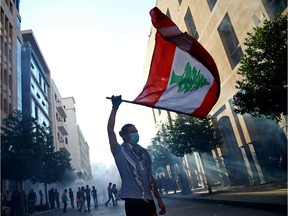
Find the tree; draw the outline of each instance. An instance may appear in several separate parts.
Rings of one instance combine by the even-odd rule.
[[[1,178],[15,181],[20,186],[21,198],[21,203],[23,203],[23,199],[22,192],[23,190],[22,185],[23,181],[27,180],[32,178],[34,172],[40,168],[41,161],[41,157],[43,154],[41,146],[39,143],[42,138],[42,133],[40,129],[39,125],[36,119],[29,116],[24,116],[21,112],[16,110],[11,114],[4,118],[1,126]],[[23,212],[23,205],[22,210]]]
[[[287,15],[285,16],[278,14],[274,21],[264,21],[264,25],[261,27],[254,28],[254,32],[250,33],[248,32],[244,43],[247,47],[240,61],[240,69],[236,72],[244,78],[236,82],[238,91],[233,97],[233,102],[236,107],[234,111],[239,114],[248,113],[255,117],[263,117],[278,121],[281,121],[281,115],[287,115]]]
[[[169,147],[171,150],[171,152],[177,156],[183,157],[186,154],[190,154],[197,151],[202,159],[202,153],[209,152],[217,147],[221,147],[222,143],[222,137],[220,131],[215,127],[214,127],[211,115],[206,118],[198,118],[182,114],[177,114],[176,120],[173,120],[173,124],[171,127],[167,126],[169,131],[168,134],[170,141]],[[212,193],[211,186],[208,179],[206,174],[206,178],[208,186],[209,193]]]
[[[37,128],[37,122],[34,118],[30,117],[23,117],[21,111],[15,111],[3,119],[3,123],[1,127],[1,178],[6,179],[13,180],[19,183],[32,177],[35,169],[40,163],[38,155],[41,155],[41,148],[36,144],[39,134]]]
[[[53,138],[51,128],[46,130],[42,130],[42,136],[38,136],[38,144],[42,147],[41,161],[37,170],[33,173],[32,182],[34,183],[38,182],[44,184],[45,190],[45,195],[46,203],[48,203],[47,194],[47,185],[61,181],[67,170],[72,170],[70,162],[71,161],[70,156],[67,152],[61,151],[55,151],[53,143]]]
[[[173,155],[170,151],[168,141],[164,138],[166,138],[159,130],[156,135],[152,140],[152,144],[147,147],[147,150],[151,156],[152,162],[153,160],[152,167],[153,171],[158,172],[156,171],[160,169],[159,168],[163,170],[167,173],[167,165],[169,165],[171,169],[171,175],[172,179],[169,182],[169,187],[173,189],[175,194],[177,188],[176,177],[174,169],[174,165],[178,163],[180,159]]]

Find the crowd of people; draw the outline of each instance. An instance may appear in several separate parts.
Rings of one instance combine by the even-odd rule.
[[[43,190],[39,190],[39,196],[32,188],[28,194],[23,190],[21,199],[21,194],[18,189],[11,193],[8,189],[5,193],[1,191],[1,215],[5,215],[18,216],[23,215],[22,212],[33,214],[37,210],[43,210],[59,208],[63,206],[63,212],[66,212],[68,204],[69,202],[72,208],[78,207],[79,211],[91,211],[91,200],[93,200],[94,206],[96,208],[98,207],[97,190],[93,185],[91,189],[88,184],[85,186],[79,187],[75,194],[72,189],[73,188],[66,189],[60,194],[58,188],[50,188],[48,192],[48,199],[46,204],[44,204],[44,195],[42,191]],[[21,200],[23,200],[23,204],[21,207]]]

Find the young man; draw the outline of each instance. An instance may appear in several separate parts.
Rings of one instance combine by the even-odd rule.
[[[166,213],[166,208],[159,194],[156,182],[152,174],[152,170],[151,159],[148,153],[144,148],[137,144],[139,140],[138,132],[135,126],[131,124],[124,125],[119,133],[123,140],[123,144],[120,145],[117,140],[116,135],[114,131],[116,115],[118,109],[122,101],[121,96],[112,96],[112,109],[108,120],[108,124],[107,128],[110,147],[122,180],[121,194],[119,198],[125,200],[125,211],[127,216],[153,216],[157,215],[156,207],[153,198],[152,191],[157,200],[160,210],[159,214],[161,215]]]

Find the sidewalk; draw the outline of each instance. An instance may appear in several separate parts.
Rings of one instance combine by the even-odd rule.
[[[221,204],[225,205],[240,206],[246,207],[267,209],[277,211],[287,212],[287,181],[286,183],[282,183],[266,184],[254,186],[244,186],[212,187],[212,194],[209,194],[207,188],[202,188],[192,189],[192,194],[188,195],[182,195],[181,192],[174,194],[163,195],[163,197],[170,199],[185,199],[190,200],[193,202],[201,202]]]

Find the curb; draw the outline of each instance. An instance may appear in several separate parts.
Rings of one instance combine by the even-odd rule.
[[[196,202],[210,203],[215,204],[219,204],[231,206],[245,207],[258,209],[273,210],[271,211],[286,212],[287,214],[287,205],[276,204],[270,203],[248,202],[242,201],[222,200],[218,199],[209,199],[201,198],[183,197],[179,197],[163,196],[163,198],[170,199],[179,199]]]

